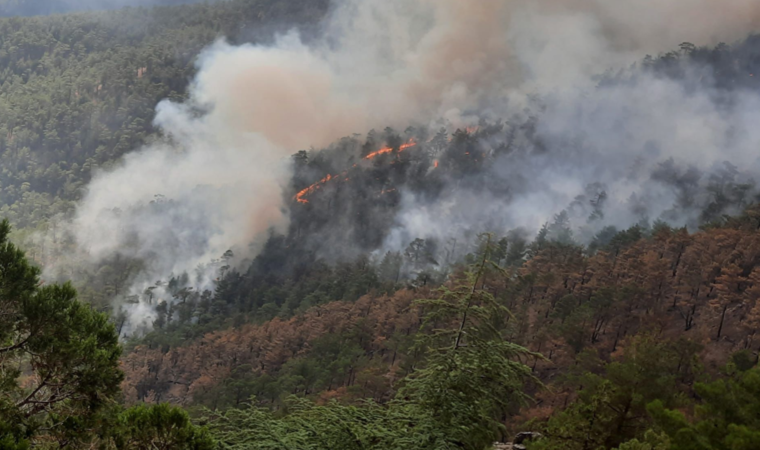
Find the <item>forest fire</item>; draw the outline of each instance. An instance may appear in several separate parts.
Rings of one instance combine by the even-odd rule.
[[[337,178],[337,176],[333,176],[329,174],[319,181],[300,191],[293,198],[299,203],[305,204],[310,203],[305,197],[311,194],[322,187],[325,184],[333,179]]]
[[[309,202],[306,198],[318,190],[327,183],[338,178],[340,176],[344,176],[348,172],[345,172],[340,175],[333,175],[329,174],[325,177],[304,189],[300,191],[294,196],[294,200],[302,204],[308,204]],[[369,160],[379,155],[389,153],[393,151],[393,147],[385,147],[372,153],[371,153],[364,157],[364,159]],[[410,148],[414,147],[418,144],[414,139],[410,139],[408,142],[399,146],[399,152],[403,151]],[[345,178],[345,181],[349,181],[349,178]],[[355,163],[353,167],[357,167]]]
[[[347,175],[347,171],[339,175],[333,175],[329,174],[325,177],[297,193],[294,197],[295,201],[302,204],[308,204],[310,201],[306,198],[331,181]],[[363,158],[365,160],[371,160],[380,155],[391,153],[396,148],[387,146],[370,153]],[[417,146],[419,142],[412,138],[398,147],[398,153]],[[472,134],[476,133],[480,130],[480,126],[473,126],[463,129],[468,134]],[[433,163],[434,168],[439,168],[439,161],[435,160]],[[382,191],[381,195],[386,193],[392,191]],[[349,181],[349,178],[346,177],[344,181]],[[454,137],[449,137],[450,142]],[[357,163],[352,166],[357,168]],[[469,155],[469,152],[465,154]]]
[[[386,147],[371,153],[367,155],[364,159],[372,159],[379,155],[389,153],[393,151],[393,147]],[[417,143],[414,139],[410,139],[407,143],[403,144],[399,147],[399,152],[403,151],[409,148],[411,148],[417,145]]]

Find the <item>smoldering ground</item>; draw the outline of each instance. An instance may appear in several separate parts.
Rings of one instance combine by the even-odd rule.
[[[643,217],[693,221],[689,207],[678,208],[679,182],[663,182],[652,176],[672,157],[675,167],[709,169],[729,159],[749,178],[755,170],[757,95],[749,90],[720,94],[707,82],[694,92],[683,83],[644,73],[600,89],[592,76],[608,69],[626,68],[647,54],[668,50],[687,40],[701,46],[744,38],[760,22],[760,5],[750,0],[701,0],[606,2],[599,0],[550,1],[458,0],[341,0],[334,4],[320,39],[304,44],[296,31],[287,32],[270,46],[215,44],[198,57],[198,72],[186,103],[161,102],[155,120],[164,137],[163,142],[128,154],[117,168],[94,176],[70,226],[80,257],[95,265],[117,254],[144,261],[128,292],[141,295],[148,285],[173,273],[192,272],[199,264],[218,258],[231,247],[237,255],[250,256],[248,244],[272,228],[284,230],[288,222],[290,155],[299,149],[326,146],[340,137],[386,126],[436,128],[440,118],[453,130],[484,120],[535,123],[514,140],[504,132],[479,142],[489,157],[489,175],[501,181],[502,189],[459,189],[460,180],[452,178],[435,202],[405,193],[383,246],[396,249],[413,237],[446,237],[473,229],[522,227],[533,230],[575,201],[595,182],[608,194],[603,224],[630,225]],[[131,307],[135,324],[150,319],[150,307]],[[509,141],[521,150],[498,154],[493,149]],[[579,212],[576,227],[588,226]],[[212,284],[214,274],[197,278]]]

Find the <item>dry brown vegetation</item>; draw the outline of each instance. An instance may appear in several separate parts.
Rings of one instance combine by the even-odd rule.
[[[514,315],[504,336],[546,356],[546,361],[528,361],[542,380],[550,385],[557,375],[572,364],[581,350],[591,348],[605,361],[622,352],[628,338],[646,332],[663,339],[676,340],[682,338],[704,346],[700,357],[709,371],[725,363],[730,353],[742,349],[756,350],[759,344],[754,340],[760,318],[760,264],[760,234],[753,229],[719,228],[693,234],[664,228],[629,245],[586,256],[580,247],[548,244],[522,267],[491,272],[482,285],[510,308]],[[366,295],[356,302],[334,302],[312,308],[303,315],[215,332],[167,352],[145,346],[137,347],[122,360],[126,378],[123,387],[128,401],[168,401],[186,405],[224,383],[236,369],[243,368],[252,379],[268,376],[276,379],[288,362],[302,358],[327,358],[313,344],[328,335],[345,335],[362,349],[324,386],[298,384],[290,393],[350,398],[371,397],[381,401],[390,397],[396,379],[414,366],[414,355],[409,355],[409,341],[420,325],[420,312],[413,305],[414,299],[430,297],[430,291],[403,289],[390,296]],[[538,393],[539,404],[531,414],[544,415],[567,402],[568,392],[554,389],[549,395]],[[266,390],[253,393],[266,400]]]

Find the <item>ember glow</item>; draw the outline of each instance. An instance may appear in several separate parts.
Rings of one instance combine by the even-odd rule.
[[[393,147],[386,147],[371,153],[367,155],[364,159],[372,159],[379,155],[389,153],[393,151]],[[414,139],[410,139],[407,143],[403,144],[399,147],[399,152],[403,151],[409,148],[411,148],[417,145],[417,143]]]
[[[304,197],[306,197],[319,189],[324,185],[330,181],[337,178],[337,176],[333,176],[329,174],[319,181],[304,189],[298,192],[293,198],[299,203],[306,204],[310,202]]]
[[[309,202],[307,198],[309,196],[331,181],[346,175],[347,171],[339,175],[333,175],[329,174],[325,177],[297,193],[293,198],[296,202],[303,204],[308,204]],[[371,153],[364,157],[365,160],[370,160],[379,155],[389,153],[393,151],[393,147],[385,147],[381,149]],[[403,151],[410,148],[415,147],[418,143],[413,139],[411,139],[406,143],[399,146],[399,152]],[[348,182],[350,178],[346,177],[344,181]],[[355,163],[353,167],[357,166]],[[383,191],[384,194],[387,191]]]

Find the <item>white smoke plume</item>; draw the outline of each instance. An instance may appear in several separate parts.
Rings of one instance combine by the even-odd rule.
[[[687,40],[699,45],[743,38],[760,24],[760,3],[753,0],[634,0],[623,2],[597,0],[339,0],[326,20],[322,37],[306,44],[294,30],[278,38],[273,46],[214,44],[198,58],[198,73],[185,103],[161,102],[155,119],[166,140],[127,155],[117,168],[97,174],[77,210],[72,230],[81,253],[94,264],[118,253],[145,261],[143,272],[135,277],[131,292],[138,294],[159,278],[192,270],[199,264],[221,256],[228,248],[242,249],[270,228],[286,225],[284,186],[289,177],[288,156],[300,149],[327,145],[340,137],[388,126],[427,125],[442,117],[455,127],[476,123],[478,119],[505,117],[527,105],[529,93],[550,92],[554,96],[542,129],[550,137],[575,126],[594,148],[574,162],[570,154],[562,161],[531,162],[536,177],[553,177],[549,189],[526,190],[508,203],[494,202],[487,215],[493,217],[508,208],[522,210],[510,225],[533,227],[566,205],[591,179],[620,180],[616,195],[627,197],[641,186],[641,180],[620,177],[639,155],[621,153],[624,149],[642,149],[646,140],[660,140],[663,157],[672,156],[703,165],[715,162],[724,148],[721,138],[727,124],[755,113],[752,99],[733,118],[720,115],[709,98],[684,94],[675,86],[645,81],[646,92],[616,90],[590,103],[585,100],[590,75],[637,61],[645,54],[668,50]],[[398,218],[402,229],[391,236],[431,234],[431,224],[473,217],[457,209],[473,203],[453,195],[448,202],[420,209],[413,199]],[[759,137],[751,133],[733,148],[739,161],[754,163],[750,150]],[[136,307],[134,321],[146,319],[148,307]],[[613,131],[623,115],[628,121],[622,134]],[[504,161],[503,171],[508,174],[510,161]]]

